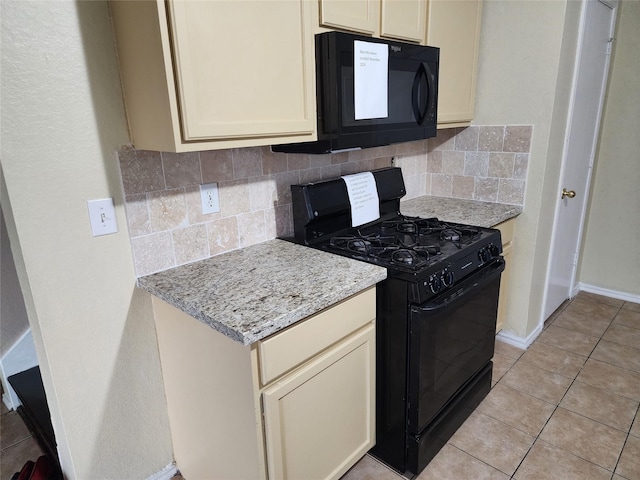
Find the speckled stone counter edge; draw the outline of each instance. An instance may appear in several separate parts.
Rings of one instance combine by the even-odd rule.
[[[152,294],[225,335],[245,345],[249,345],[372,286],[386,278],[386,269],[373,265],[276,239],[140,278],[137,286]]]
[[[523,210],[521,206],[452,198],[431,196],[423,196],[401,202],[400,209],[404,215],[427,217],[437,217],[441,220],[483,227],[493,227],[522,213]]]

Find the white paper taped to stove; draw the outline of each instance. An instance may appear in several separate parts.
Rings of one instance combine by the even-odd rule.
[[[388,45],[370,42],[354,41],[354,100],[355,120],[382,118],[388,118]]]
[[[371,172],[364,172],[357,174],[349,175],[341,177],[345,182],[351,207],[352,227],[356,227],[380,218],[379,200],[375,178]]]

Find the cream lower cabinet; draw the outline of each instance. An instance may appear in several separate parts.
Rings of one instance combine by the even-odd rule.
[[[496,330],[497,333],[502,329],[506,320],[506,316],[507,304],[511,288],[510,281],[512,266],[511,266],[514,230],[515,226],[515,219],[510,219],[494,227],[500,230],[503,244],[503,257],[505,260],[505,269],[501,277],[501,282],[499,295],[498,312]]]
[[[230,479],[338,479],[374,445],[375,420],[375,286],[250,346],[243,346],[153,296],[152,299],[176,465],[187,480],[219,478]]]
[[[144,1],[111,1],[110,6],[112,14],[127,113],[132,140],[136,148],[178,152],[308,141],[316,139],[314,51],[310,1],[304,0],[246,0],[240,1],[148,0]]]

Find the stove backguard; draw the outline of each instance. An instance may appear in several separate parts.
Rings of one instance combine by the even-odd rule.
[[[339,178],[308,184],[291,186],[294,226],[294,235],[296,242],[308,245],[312,245],[328,239],[332,236],[351,228],[351,208],[345,182]],[[384,220],[394,217],[400,212],[400,200],[406,193],[401,169],[396,166],[372,171],[375,179],[380,203],[380,218]]]

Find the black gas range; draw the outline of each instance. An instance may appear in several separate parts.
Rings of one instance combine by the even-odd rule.
[[[376,353],[376,444],[371,453],[400,472],[417,474],[424,468],[490,390],[500,274],[505,269],[499,230],[446,222],[435,218],[410,217],[401,214],[400,200],[406,193],[400,168],[386,168],[363,174],[357,178],[369,183],[377,197],[379,216],[363,225],[353,226],[355,198],[343,178],[292,187],[295,242],[387,268],[387,279],[377,285]]]

